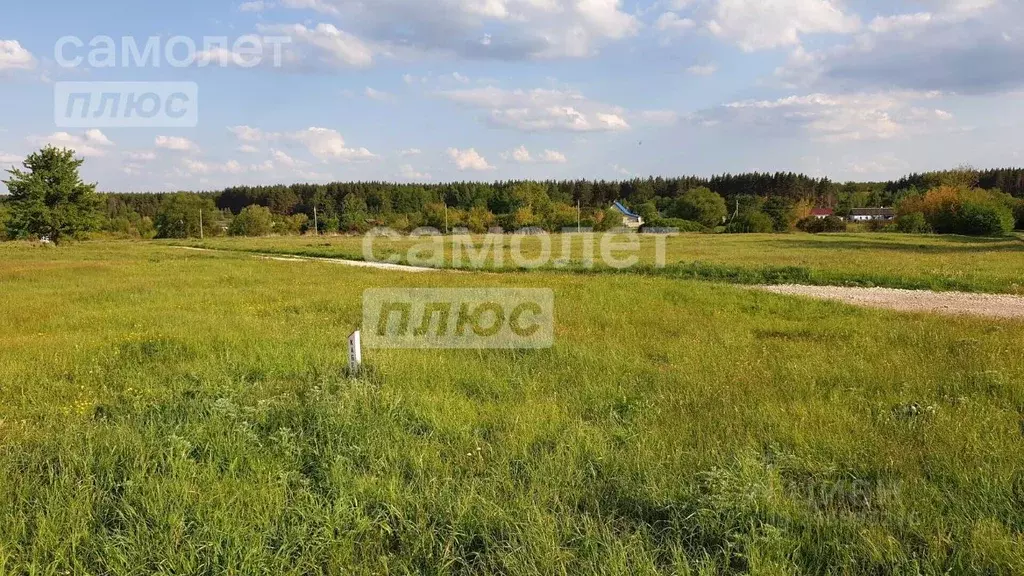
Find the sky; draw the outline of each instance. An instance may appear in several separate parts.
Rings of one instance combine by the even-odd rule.
[[[982,168],[1022,165],[1024,105],[1024,4],[1019,0],[182,0],[162,2],[49,0],[45,2],[5,2],[0,19],[0,167],[7,168],[47,143],[72,148],[85,160],[82,176],[106,191],[214,190],[234,185],[369,180],[412,182],[524,179],[608,179],[788,170],[843,181],[887,180],[909,173],[967,164]],[[104,123],[99,90],[118,94],[116,116],[125,118],[129,100],[142,107],[142,94],[157,94],[162,112],[172,109],[167,95],[183,82],[196,88],[188,100],[189,124]],[[69,123],[61,85],[91,83],[93,110],[84,123]]]

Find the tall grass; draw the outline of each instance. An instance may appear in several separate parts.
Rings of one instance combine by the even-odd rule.
[[[150,244],[84,244],[50,249],[0,245],[0,565],[4,574],[363,574],[974,573],[1011,574],[1024,572],[1024,429],[1024,323],[896,314],[667,278],[623,275],[386,273],[307,262],[260,261],[243,254],[188,252]],[[382,286],[551,287],[556,293],[556,346],[543,351],[368,351],[369,371],[359,380],[344,377],[345,339],[359,321],[362,290]]]

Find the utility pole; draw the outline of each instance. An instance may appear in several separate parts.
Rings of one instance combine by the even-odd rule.
[[[448,208],[446,202],[445,205],[445,234],[447,235],[449,232],[449,225]]]
[[[581,207],[580,202],[581,201],[577,200],[577,233],[581,233]]]
[[[317,208],[318,207],[314,206],[314,226],[315,234],[319,236],[318,219],[318,215]]]
[[[203,211],[201,208],[199,212],[200,220],[200,236],[201,240],[204,240],[204,234],[203,215]]]

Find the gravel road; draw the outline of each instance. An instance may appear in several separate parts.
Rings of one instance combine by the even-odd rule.
[[[1024,318],[1024,297],[1007,295],[978,294],[959,292],[942,292],[878,288],[867,288],[791,285],[778,285],[776,286],[756,286],[757,289],[774,293],[840,301],[859,306],[890,309],[907,312],[926,312],[950,315],[964,315],[1000,318]]]

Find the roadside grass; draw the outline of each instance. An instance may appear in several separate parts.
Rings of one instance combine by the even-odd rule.
[[[744,284],[783,284],[788,283],[1019,294],[1024,294],[1024,241],[1019,237],[998,239],[865,233],[861,234],[721,235],[685,234],[660,240],[647,236],[640,236],[639,263],[623,272]],[[489,270],[511,270],[522,259],[544,262],[540,269],[585,272],[615,272],[602,264],[600,239],[594,249],[596,267],[585,266],[582,238],[575,235],[555,236],[551,238],[550,257],[542,260],[542,241],[535,237],[505,237],[500,250],[491,250],[483,266]],[[327,237],[218,238],[184,243],[216,249],[285,255],[365,260],[362,237]],[[443,239],[443,250],[410,252],[417,243],[424,247],[424,240],[379,238],[373,241],[373,259],[446,268],[454,265],[453,237]],[[658,242],[665,242],[665,267],[654,267]],[[412,260],[442,253],[444,258],[434,263]],[[468,251],[462,250],[461,268],[469,267]],[[482,237],[472,237],[476,251],[485,246]],[[613,251],[613,258],[625,258],[629,252]]]
[[[0,574],[367,574],[1012,573],[1024,573],[1024,353],[1024,323],[886,312],[779,296],[724,285],[631,275],[588,276],[549,273],[472,275],[388,273],[309,262],[260,261],[243,254],[190,252],[150,243],[90,243],[52,248],[0,244]],[[344,377],[345,339],[359,321],[362,290],[379,287],[546,287],[556,292],[556,346],[543,351],[368,351],[368,375],[355,380]]]

